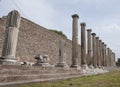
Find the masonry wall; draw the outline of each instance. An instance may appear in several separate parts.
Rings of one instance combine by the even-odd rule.
[[[45,54],[49,55],[50,60],[50,64],[54,64],[58,63],[59,53],[59,40],[64,39],[66,42],[66,47],[67,45],[66,49],[67,53],[66,56],[66,60],[69,66],[70,64],[71,66],[72,54],[72,42],[69,40],[64,38],[53,32],[52,32],[45,28],[30,21],[26,19],[22,18],[21,25],[20,25],[18,41],[16,54],[16,58],[20,61],[24,61],[35,62],[34,56],[38,54]],[[6,18],[4,17],[0,19],[0,54],[2,53],[3,39],[4,39],[5,29]],[[78,46],[79,50],[79,54],[78,52],[79,56],[78,61],[80,64],[80,56],[81,54],[80,45]]]

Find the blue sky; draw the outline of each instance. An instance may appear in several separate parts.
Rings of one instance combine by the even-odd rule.
[[[22,16],[40,25],[49,29],[55,29],[63,31],[67,36],[70,40],[72,37],[72,20],[71,15],[77,13],[79,16],[79,44],[80,42],[80,22],[86,22],[86,29],[91,28],[93,32],[95,32],[100,38],[104,42],[108,45],[106,46],[110,48],[116,53],[116,57],[120,57],[120,38],[119,40],[120,34],[120,0],[1,0],[0,5],[0,17],[1,17],[8,14],[10,10],[16,9],[20,12]]]

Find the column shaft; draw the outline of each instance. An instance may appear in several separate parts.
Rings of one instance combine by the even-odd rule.
[[[99,55],[100,53],[99,60],[99,67],[103,66],[102,65],[101,58],[102,60],[102,49],[101,44],[101,40],[99,40]]]
[[[89,29],[87,31],[87,63],[90,67],[92,64],[92,54],[91,41],[91,31],[93,30]]]
[[[78,22],[79,16],[77,14],[73,14],[75,15],[72,15],[73,21],[72,27],[73,31],[71,32],[73,32],[72,37],[72,63],[71,67],[77,67],[78,65],[77,60],[78,62]]]
[[[0,63],[4,64],[2,63],[8,64],[12,64],[16,62],[17,62],[15,58],[16,51],[17,41],[17,40],[19,29],[21,17],[19,13],[17,12],[19,11],[14,10],[10,12],[7,17],[7,20],[5,33],[5,37],[3,46],[2,55],[0,59]]]
[[[85,28],[86,24],[84,23],[79,24],[81,25],[81,63],[82,65],[86,65],[86,39]]]
[[[55,66],[58,67],[68,67],[68,65],[66,63],[66,44],[64,40],[60,40],[59,43],[59,63]]]
[[[99,61],[100,57],[99,48],[99,37],[96,37],[96,49],[97,61],[96,60],[97,64],[98,68],[100,66]]]
[[[96,69],[96,64],[97,66],[96,61],[96,39],[95,38],[96,34],[94,33],[92,33],[92,41],[93,53],[93,65]]]

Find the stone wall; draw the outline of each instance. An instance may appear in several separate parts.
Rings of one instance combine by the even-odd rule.
[[[35,62],[34,56],[38,54],[45,54],[49,55],[50,60],[50,64],[56,64],[58,63],[59,53],[59,40],[64,39],[66,42],[66,47],[67,45],[66,49],[67,53],[66,54],[66,60],[69,66],[70,64],[71,66],[72,52],[72,42],[70,40],[63,38],[57,34],[53,32],[52,32],[47,29],[32,22],[26,19],[22,18],[21,24],[20,27],[18,41],[16,54],[16,58],[20,61],[26,61]],[[2,49],[4,36],[5,32],[5,28],[6,18],[4,17],[2,18],[0,18],[0,53],[1,55]],[[80,48],[80,44],[79,46],[79,56],[78,60],[80,63],[80,55],[81,51]]]

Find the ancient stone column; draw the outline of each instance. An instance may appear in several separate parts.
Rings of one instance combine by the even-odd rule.
[[[110,67],[112,67],[112,51],[113,50],[109,49],[110,53],[109,56],[110,54]]]
[[[104,66],[107,66],[107,55],[106,51],[107,47],[106,49],[107,46],[108,45],[104,44]]]
[[[83,68],[87,68],[86,57],[86,36],[85,29],[86,23],[82,22],[84,23],[79,24],[81,25],[81,64]]]
[[[93,30],[89,29],[87,31],[87,60],[88,66],[92,68],[92,54],[91,41],[91,31]]]
[[[112,51],[112,65],[111,63],[112,67],[114,66],[114,62],[113,53]]]
[[[100,49],[99,44],[99,37],[96,37],[96,50],[97,62],[97,66],[99,67],[100,66],[99,62],[100,58],[100,52],[99,47]]]
[[[110,67],[110,50],[111,49],[107,48],[107,66]]]
[[[55,66],[58,67],[68,67],[68,65],[66,63],[66,44],[64,40],[60,40],[59,45],[59,63]]]
[[[16,62],[17,62],[15,58],[16,48],[17,44],[17,40],[19,29],[21,17],[19,13],[17,12],[19,11],[14,10],[10,12],[7,17],[7,21],[6,25],[5,36],[4,44],[3,45],[2,56],[0,60],[1,63],[6,63],[6,61],[8,65],[8,63],[12,64]]]
[[[111,61],[112,63],[111,55],[112,57],[111,53],[111,49],[109,48],[108,48],[108,55],[109,63],[109,67],[111,67]]]
[[[113,65],[115,68],[116,64],[115,57],[115,53],[113,51],[113,57],[114,65]]]
[[[77,64],[78,60],[78,22],[79,16],[77,14],[73,14],[75,15],[72,15],[73,20],[72,24],[73,22],[72,27],[72,31],[73,29],[72,34],[72,63],[71,67],[73,67],[77,68],[78,66],[78,62]]]
[[[102,61],[102,66],[104,66],[104,62],[105,54],[104,43],[103,41],[102,43],[102,56],[103,54]]]
[[[97,62],[96,57],[96,39],[95,38],[96,34],[94,33],[92,33],[92,41],[93,53],[93,65],[96,69],[97,65],[96,60]]]
[[[101,45],[102,41],[100,39],[99,41],[99,55],[100,53],[99,58],[99,67],[103,66],[102,65],[102,60],[101,62],[102,54],[102,49]]]

